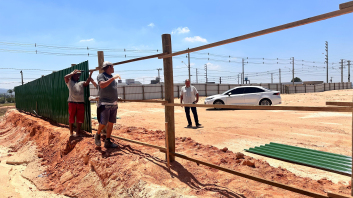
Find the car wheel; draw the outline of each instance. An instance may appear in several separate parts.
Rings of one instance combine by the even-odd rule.
[[[224,102],[220,100],[215,101],[213,104],[216,105],[224,105]],[[214,108],[217,110],[221,110],[223,108]]]
[[[260,101],[260,105],[263,106],[271,106],[271,104],[272,104],[270,100],[266,99],[264,99]]]

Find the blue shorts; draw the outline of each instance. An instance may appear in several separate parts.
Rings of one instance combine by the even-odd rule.
[[[116,123],[116,119],[118,106],[112,105],[101,105],[98,109],[98,111],[100,115],[99,123],[103,125],[107,125],[108,122],[112,123]]]

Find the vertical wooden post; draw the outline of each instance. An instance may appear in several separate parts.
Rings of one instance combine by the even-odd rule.
[[[163,85],[161,85],[161,98],[164,99],[163,94],[164,96],[163,91]]]
[[[167,166],[170,172],[170,159],[169,150],[168,135],[168,122],[165,122],[165,136],[166,140],[165,138],[166,151],[166,155],[167,159],[166,157],[167,162]]]
[[[207,83],[205,83],[205,94],[207,98]]]
[[[170,58],[163,58],[164,75],[165,87],[165,99],[168,103],[173,104],[174,104],[174,100],[173,69],[173,64],[172,57],[168,57]],[[165,106],[165,122],[169,123],[168,124],[167,126],[168,130],[168,145],[169,151],[175,153],[175,127],[174,110],[174,106]],[[172,49],[171,36],[170,34],[162,34],[162,39],[163,53],[169,54],[172,53]],[[169,156],[171,162],[175,161],[175,157],[173,156]],[[166,159],[168,159],[167,153],[166,155]],[[162,94],[163,96],[163,91]]]
[[[177,85],[178,96],[178,100],[180,98],[180,94],[179,85]]]
[[[307,85],[305,83],[305,93],[307,93]]]
[[[125,86],[123,86],[123,97],[126,101],[126,95]]]
[[[145,100],[144,85],[142,85],[142,90],[143,100]]]
[[[97,51],[98,59],[98,61],[99,73],[103,73],[105,71],[103,70],[102,69],[103,64],[104,60],[104,52],[102,51]]]

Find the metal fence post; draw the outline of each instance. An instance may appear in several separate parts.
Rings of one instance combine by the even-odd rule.
[[[143,100],[145,100],[144,85],[142,85],[142,90]]]
[[[205,94],[207,98],[207,83],[205,83]]]
[[[180,94],[179,85],[177,85],[177,89],[178,93],[177,96],[178,94],[178,100],[180,98]]]
[[[161,85],[161,98],[164,99],[163,94],[163,85]]]
[[[126,98],[125,86],[123,86],[123,96],[125,100]]]
[[[314,83],[314,94],[316,91],[316,87]]]

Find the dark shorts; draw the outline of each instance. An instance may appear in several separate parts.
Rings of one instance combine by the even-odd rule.
[[[105,125],[107,125],[108,122],[112,123],[116,123],[116,119],[118,106],[112,105],[114,106],[108,105],[101,105],[98,109],[99,115],[100,115],[98,119],[100,124]]]

